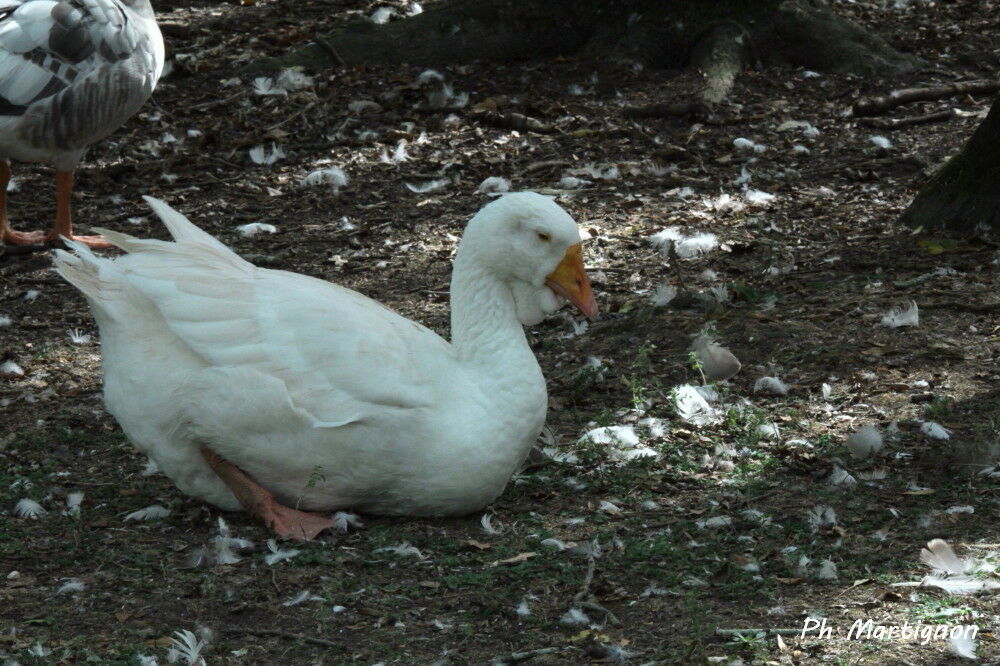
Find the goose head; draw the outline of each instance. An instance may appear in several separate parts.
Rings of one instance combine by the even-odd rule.
[[[551,199],[533,192],[521,192],[504,195],[484,207],[470,220],[463,238],[460,254],[467,253],[479,269],[488,273],[509,289],[515,303],[517,316],[522,324],[533,325],[558,309],[568,300],[590,319],[596,318],[598,310],[583,263],[581,238],[577,224],[568,213]]]

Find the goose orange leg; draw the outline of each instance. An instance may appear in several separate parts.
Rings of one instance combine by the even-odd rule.
[[[113,246],[100,236],[74,236],[72,232],[71,209],[71,196],[74,180],[74,173],[70,171],[57,171],[55,172],[56,188],[56,215],[54,227],[44,238],[45,242],[52,243],[58,243],[64,237],[83,243],[93,248],[108,248]]]
[[[264,522],[266,526],[281,536],[298,540],[311,540],[324,530],[335,527],[330,518],[314,513],[300,511],[283,505],[277,502],[270,491],[256,483],[243,471],[217,454],[203,447],[201,451],[202,456],[232,492],[247,512]]]
[[[7,187],[11,179],[11,171],[9,163],[3,159],[0,163],[0,244],[11,245],[17,245],[38,244],[44,242],[44,234],[40,232],[18,232],[11,229],[7,215]]]

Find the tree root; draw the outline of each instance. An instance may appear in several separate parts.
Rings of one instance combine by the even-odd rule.
[[[958,117],[953,109],[914,116],[901,118],[862,118],[860,124],[870,127],[882,129],[897,129],[903,127],[908,127],[950,120]]]
[[[961,82],[950,85],[896,90],[886,95],[861,99],[853,106],[853,112],[856,117],[872,116],[879,115],[905,104],[920,101],[930,101],[965,94],[989,94],[1000,91],[1000,81],[979,80],[975,81]]]

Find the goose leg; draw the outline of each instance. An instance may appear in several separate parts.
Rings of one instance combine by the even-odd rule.
[[[43,242],[44,236],[43,232],[17,232],[10,228],[7,215],[7,187],[11,179],[11,172],[9,163],[3,159],[0,163],[0,244],[14,245],[38,244]]]
[[[45,242],[52,243],[58,243],[64,237],[87,245],[92,248],[109,248],[113,246],[100,236],[74,236],[72,232],[71,209],[71,196],[74,179],[73,171],[57,171],[55,172],[56,188],[56,201],[57,205],[55,223],[52,230],[45,237]]]
[[[271,528],[280,536],[297,540],[311,540],[324,530],[334,527],[334,522],[329,518],[315,513],[305,512],[282,505],[275,500],[272,493],[255,482],[244,472],[234,465],[208,449],[203,447],[201,451],[203,457],[216,473],[230,489],[247,512],[263,521],[267,527]]]

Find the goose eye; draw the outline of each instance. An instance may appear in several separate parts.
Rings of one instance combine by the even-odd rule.
[[[551,241],[551,237],[549,234],[542,232],[537,232],[537,235],[540,240],[544,242],[548,242]]]

